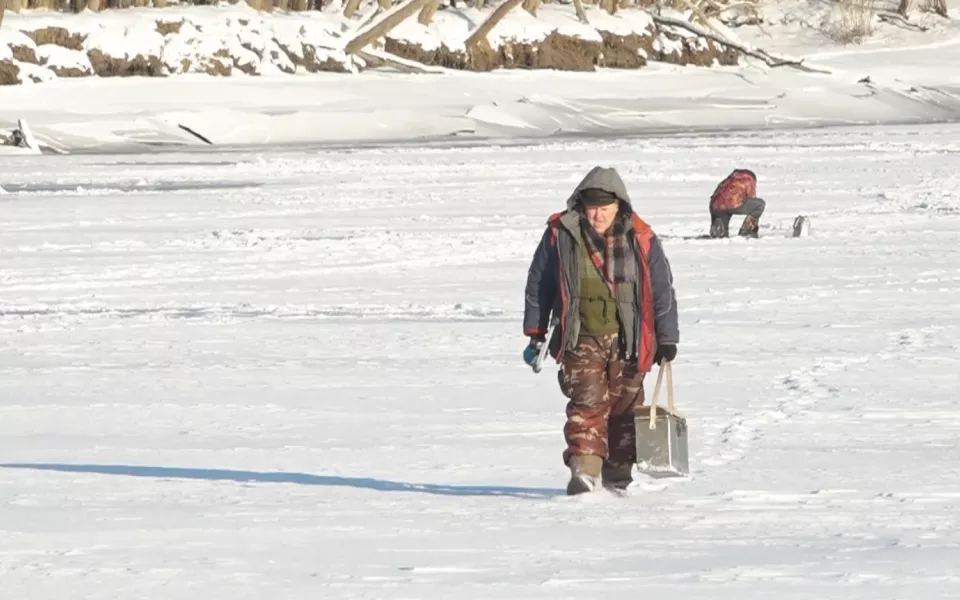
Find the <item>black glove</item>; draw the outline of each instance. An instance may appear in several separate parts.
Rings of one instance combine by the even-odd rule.
[[[655,353],[654,360],[656,364],[661,365],[663,361],[670,362],[674,360],[677,354],[677,345],[672,343],[662,343],[659,344]]]

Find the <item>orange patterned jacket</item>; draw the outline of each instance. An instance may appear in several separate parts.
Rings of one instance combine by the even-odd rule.
[[[756,187],[757,181],[756,175],[752,171],[745,169],[736,169],[717,186],[711,197],[709,206],[711,214],[737,208],[741,206],[747,198],[756,197],[757,193]]]

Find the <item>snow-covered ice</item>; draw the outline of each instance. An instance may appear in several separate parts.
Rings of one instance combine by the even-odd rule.
[[[0,596],[17,600],[55,598],[600,598],[960,598],[960,304],[960,127],[941,125],[835,129],[474,147],[411,146],[373,149],[25,157],[5,159],[0,229]],[[522,364],[522,290],[529,259],[548,215],[559,209],[578,179],[593,164],[614,165],[623,173],[639,211],[661,235],[675,272],[683,338],[675,368],[678,407],[690,418],[693,476],[688,480],[642,480],[631,498],[563,496],[566,474],[560,459],[564,405],[551,364],[538,376]],[[761,240],[705,241],[707,196],[734,165],[755,168],[768,209]],[[811,237],[786,238],[797,214],[811,216]]]

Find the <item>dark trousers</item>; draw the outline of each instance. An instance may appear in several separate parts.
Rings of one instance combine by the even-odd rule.
[[[765,201],[760,198],[747,198],[739,207],[711,213],[711,228],[710,233],[711,237],[729,237],[729,221],[733,215],[746,215],[738,235],[745,235],[756,236],[759,228],[759,220],[765,210]]]

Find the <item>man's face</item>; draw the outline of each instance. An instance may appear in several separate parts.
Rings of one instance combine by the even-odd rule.
[[[616,202],[604,205],[588,205],[584,207],[587,220],[596,232],[601,234],[605,234],[613,222],[618,212],[619,207],[619,203]]]

